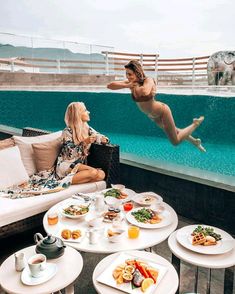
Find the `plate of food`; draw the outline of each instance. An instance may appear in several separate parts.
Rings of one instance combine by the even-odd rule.
[[[80,243],[83,239],[84,238],[86,233],[84,229],[73,227],[74,228],[71,227],[67,228],[62,228],[57,235],[57,237],[58,237],[63,240],[63,241],[68,242]]]
[[[75,201],[71,201],[64,203],[65,204],[61,207],[60,211],[63,216],[66,217],[74,219],[83,219],[89,212],[89,204],[81,204],[81,202],[74,200]]]
[[[133,209],[126,214],[126,217],[127,221],[136,226],[143,228],[152,229],[161,228],[169,225],[172,221],[172,216],[170,212],[166,209],[164,209],[161,213],[157,213],[157,212],[149,208],[137,208]]]
[[[103,222],[112,223],[114,219],[118,219],[117,218],[120,220],[122,220],[123,219],[123,215],[120,210],[121,209],[117,209],[109,208],[108,211],[105,211],[102,216],[103,216]]]
[[[179,229],[176,235],[177,241],[183,246],[188,249],[198,253],[205,254],[222,254],[227,252],[233,249],[234,245],[234,240],[231,235],[224,231],[218,228],[205,225],[190,225]]]
[[[104,202],[106,197],[113,197],[117,199],[122,201],[123,202],[129,201],[134,197],[136,193],[132,190],[127,188],[122,189],[114,188],[110,188],[102,191],[102,193],[104,196]]]
[[[137,204],[141,206],[150,206],[154,204],[163,202],[163,198],[159,195],[153,192],[146,192],[138,194],[137,194],[133,197],[133,201]]]
[[[118,257],[97,277],[97,281],[106,285],[127,293],[134,294],[139,294],[144,293],[148,294],[153,293],[166,273],[167,271],[167,267],[153,262],[149,260],[146,260],[126,253],[122,253],[118,255]]]

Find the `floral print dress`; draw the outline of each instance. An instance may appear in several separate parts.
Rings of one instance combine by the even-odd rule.
[[[80,142],[79,144],[75,144],[73,140],[72,131],[72,129],[68,127],[64,129],[62,136],[63,143],[62,145],[62,149],[59,156],[58,157],[57,164],[55,172],[56,172],[56,176],[60,179],[65,177],[66,176],[70,173],[72,168],[73,168],[78,164],[86,164],[86,160],[89,153],[89,149],[91,145],[92,144],[87,144],[84,142]],[[90,127],[89,126],[88,135],[89,136],[90,136],[97,133],[95,130]]]
[[[89,149],[92,144],[87,144],[83,142],[79,144],[74,144],[72,136],[72,130],[68,127],[63,130],[62,136],[63,142],[61,151],[58,157],[56,167],[51,169],[39,172],[31,176],[28,182],[1,190],[0,191],[0,197],[4,197],[12,199],[24,198],[29,197],[41,195],[49,193],[57,192],[69,187],[71,185],[72,179],[74,174],[70,167],[71,163],[74,168],[78,163],[86,164],[86,160],[89,153]],[[95,130],[89,127],[88,134],[89,136],[93,134],[98,134]]]

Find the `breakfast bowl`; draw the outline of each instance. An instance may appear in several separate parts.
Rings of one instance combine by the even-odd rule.
[[[106,204],[110,207],[115,208],[119,208],[122,202],[122,200],[120,199],[114,198],[116,197],[107,196],[104,200]]]
[[[103,223],[103,219],[100,217],[95,216],[97,217],[92,217],[88,219],[86,219],[87,222],[90,227],[101,227]]]
[[[79,204],[79,203],[75,201],[72,201],[67,203],[62,206],[60,211],[62,216],[69,218],[76,219],[84,219],[85,217],[89,212],[89,205],[83,204]]]
[[[120,229],[112,228],[113,229],[108,229],[107,233],[108,239],[110,242],[115,243],[120,242],[122,239],[124,235],[125,230],[124,229]]]
[[[134,202],[139,205],[145,207],[150,206],[161,203],[163,202],[163,198],[159,195],[155,193],[151,192],[143,192],[145,193],[136,194],[134,198],[133,199]]]
[[[117,189],[121,191],[125,189],[125,185],[121,184],[111,184],[111,187],[115,189]]]

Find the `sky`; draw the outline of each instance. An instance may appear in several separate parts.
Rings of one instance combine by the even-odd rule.
[[[51,39],[106,46],[117,52],[160,54],[160,58],[188,57],[209,55],[219,50],[235,50],[235,40],[234,36],[235,20],[234,14],[235,10],[235,0],[229,0],[105,0],[0,0],[0,32]],[[35,44],[48,44],[39,39]],[[82,50],[88,50],[89,46],[81,45]],[[94,50],[99,51],[101,47],[93,46]],[[0,35],[0,43],[4,36]]]

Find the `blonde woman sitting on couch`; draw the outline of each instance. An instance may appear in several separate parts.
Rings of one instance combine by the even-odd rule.
[[[62,136],[62,149],[59,155],[57,162],[56,170],[56,174],[59,178],[63,178],[69,174],[73,174],[72,180],[72,184],[76,184],[83,183],[99,181],[103,180],[105,177],[105,173],[101,169],[97,169],[86,165],[86,160],[89,153],[89,149],[92,143],[96,142],[98,133],[88,125],[88,121],[90,121],[90,117],[89,112],[86,108],[85,104],[81,102],[73,102],[68,105],[65,115],[65,119],[66,127],[63,131]],[[101,143],[105,144],[108,143],[108,138],[104,136],[101,136]]]

